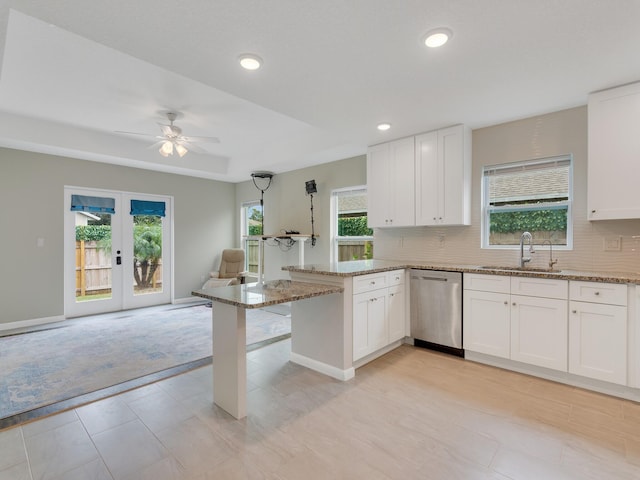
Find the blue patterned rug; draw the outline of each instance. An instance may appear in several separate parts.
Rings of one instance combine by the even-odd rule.
[[[212,356],[212,340],[211,309],[203,305],[186,307],[161,307],[69,320],[39,331],[0,337],[0,419],[79,396],[164,370]],[[247,345],[290,333],[290,316],[259,310],[247,310]]]

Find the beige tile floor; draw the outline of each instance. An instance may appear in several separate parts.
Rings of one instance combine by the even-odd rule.
[[[358,370],[354,380],[342,383],[288,362],[289,340],[248,353],[249,384],[248,417],[238,422],[212,404],[212,367],[205,367],[15,428],[0,431],[0,480],[41,479],[88,480],[136,479],[336,479],[640,479],[640,404],[610,397],[407,346],[402,347]]]

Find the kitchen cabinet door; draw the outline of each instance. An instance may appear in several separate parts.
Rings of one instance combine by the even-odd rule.
[[[571,301],[570,305],[569,354],[569,372],[600,380],[623,385],[627,384],[627,306],[599,304]]]
[[[388,332],[387,315],[387,289],[380,289],[359,294],[353,296],[353,361],[357,360],[387,345]]]
[[[628,219],[640,219],[640,197],[637,193],[637,165],[640,154],[640,136],[637,131],[640,120],[640,82],[591,94],[588,101],[588,178],[587,199],[589,220]]]
[[[368,210],[367,214],[368,224],[369,228],[388,226],[388,222],[391,215],[390,210],[390,203],[387,199],[391,196],[388,174],[388,165],[390,161],[390,147],[389,143],[373,146],[368,148],[367,157],[367,192]]]
[[[416,166],[416,225],[470,225],[471,139],[470,130],[462,125],[452,127],[415,136]]]
[[[567,371],[568,330],[567,307],[567,300],[559,299],[511,295],[511,359],[522,362],[561,371]]]
[[[410,137],[370,147],[367,154],[368,227],[415,226],[415,169],[414,138]]]
[[[509,294],[470,290],[465,290],[463,300],[463,345],[465,350],[506,358],[510,358],[510,321]]]
[[[392,343],[405,337],[406,314],[405,303],[405,290],[404,285],[399,285],[388,288],[388,310],[387,314],[388,322],[388,343]]]

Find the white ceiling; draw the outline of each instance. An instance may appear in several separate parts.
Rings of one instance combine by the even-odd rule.
[[[369,145],[462,122],[475,128],[586,104],[587,93],[640,80],[640,0],[232,0],[101,0],[0,0],[0,145],[15,148],[235,182],[248,180],[253,170],[269,170],[277,173],[362,154]],[[199,144],[206,152],[163,158],[145,137],[116,134],[120,130],[158,135],[163,111],[178,110],[184,115],[176,121],[186,135],[220,137],[220,144]],[[426,49],[419,40],[429,29],[445,26],[454,32],[452,40],[440,49]],[[264,58],[264,67],[251,73],[240,68],[236,57],[249,51]],[[393,124],[389,132],[377,132],[376,125],[382,121]]]

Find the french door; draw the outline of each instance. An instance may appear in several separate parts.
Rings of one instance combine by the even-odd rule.
[[[65,317],[74,317],[168,303],[171,299],[172,265],[172,197],[73,187],[65,187],[64,272]]]

